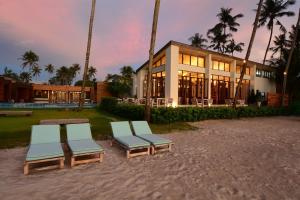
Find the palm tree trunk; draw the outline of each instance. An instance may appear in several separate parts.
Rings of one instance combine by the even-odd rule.
[[[86,57],[84,70],[83,77],[82,85],[81,90],[79,101],[79,109],[82,109],[85,99],[85,85],[86,79],[89,63],[90,52],[91,44],[92,34],[95,11],[96,0],[92,0],[92,5],[90,18],[89,25],[88,39],[87,46]]]
[[[300,10],[299,8],[298,20],[296,26],[296,30],[295,35],[293,39],[293,41],[289,55],[288,60],[284,73],[284,77],[282,93],[281,101],[281,105],[284,106],[284,98],[286,91],[287,78],[288,74],[289,68],[291,61],[295,46],[296,46],[296,42],[298,37],[298,33],[300,24]]]
[[[160,3],[160,0],[156,0],[155,3],[155,5],[153,17],[152,31],[151,38],[149,54],[148,72],[147,79],[146,97],[145,110],[145,121],[146,119],[149,123],[151,116],[151,105],[150,99],[151,95],[152,83],[151,78],[152,80],[152,69],[154,52],[156,36],[158,19]]]
[[[268,53],[272,38],[273,33],[273,29],[274,27],[272,24],[271,29],[270,35],[267,47],[265,53],[263,63],[263,65],[265,65],[266,57],[267,57],[267,53]]]
[[[252,47],[254,40],[256,32],[258,26],[258,22],[261,11],[262,6],[263,2],[263,0],[260,0],[258,5],[258,9],[257,10],[254,24],[250,40],[249,44],[245,58],[242,68],[241,75],[240,73],[240,78],[236,89],[235,96],[233,104],[233,107],[236,108],[236,104],[240,88],[241,88],[241,84],[246,70],[247,63],[251,53]]]

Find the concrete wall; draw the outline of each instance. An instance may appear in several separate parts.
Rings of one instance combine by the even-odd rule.
[[[274,80],[271,80],[266,78],[256,77],[255,80],[255,91],[258,90],[261,92],[265,92],[266,94],[269,93],[276,93],[276,84]]]

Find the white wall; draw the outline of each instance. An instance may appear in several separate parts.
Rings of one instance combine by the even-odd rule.
[[[271,80],[266,78],[256,77],[255,80],[255,90],[256,88],[255,93],[257,89],[258,90],[261,92],[265,92],[265,93],[269,92],[272,93],[276,93],[276,84],[274,80]]]

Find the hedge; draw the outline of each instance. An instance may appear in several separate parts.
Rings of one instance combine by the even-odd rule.
[[[253,106],[241,107],[234,109],[230,107],[207,107],[203,108],[199,107],[176,107],[178,108],[169,107],[151,108],[151,119],[153,123],[169,123],[181,121],[186,122],[198,121],[202,120],[213,119],[229,119],[247,117],[269,116],[288,115],[296,115],[300,113],[300,104],[298,104],[293,107],[288,108],[282,108],[264,107],[258,108]],[[121,117],[125,118],[129,120],[144,120],[144,106],[140,105],[126,104],[118,104],[116,99],[111,97],[107,97],[102,99],[102,101],[100,105],[100,109],[104,110]]]

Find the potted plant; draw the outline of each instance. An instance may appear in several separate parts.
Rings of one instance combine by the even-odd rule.
[[[260,91],[258,90],[257,89],[256,95],[256,99],[257,107],[259,107],[260,109],[262,101],[263,99],[262,100],[262,95]]]

